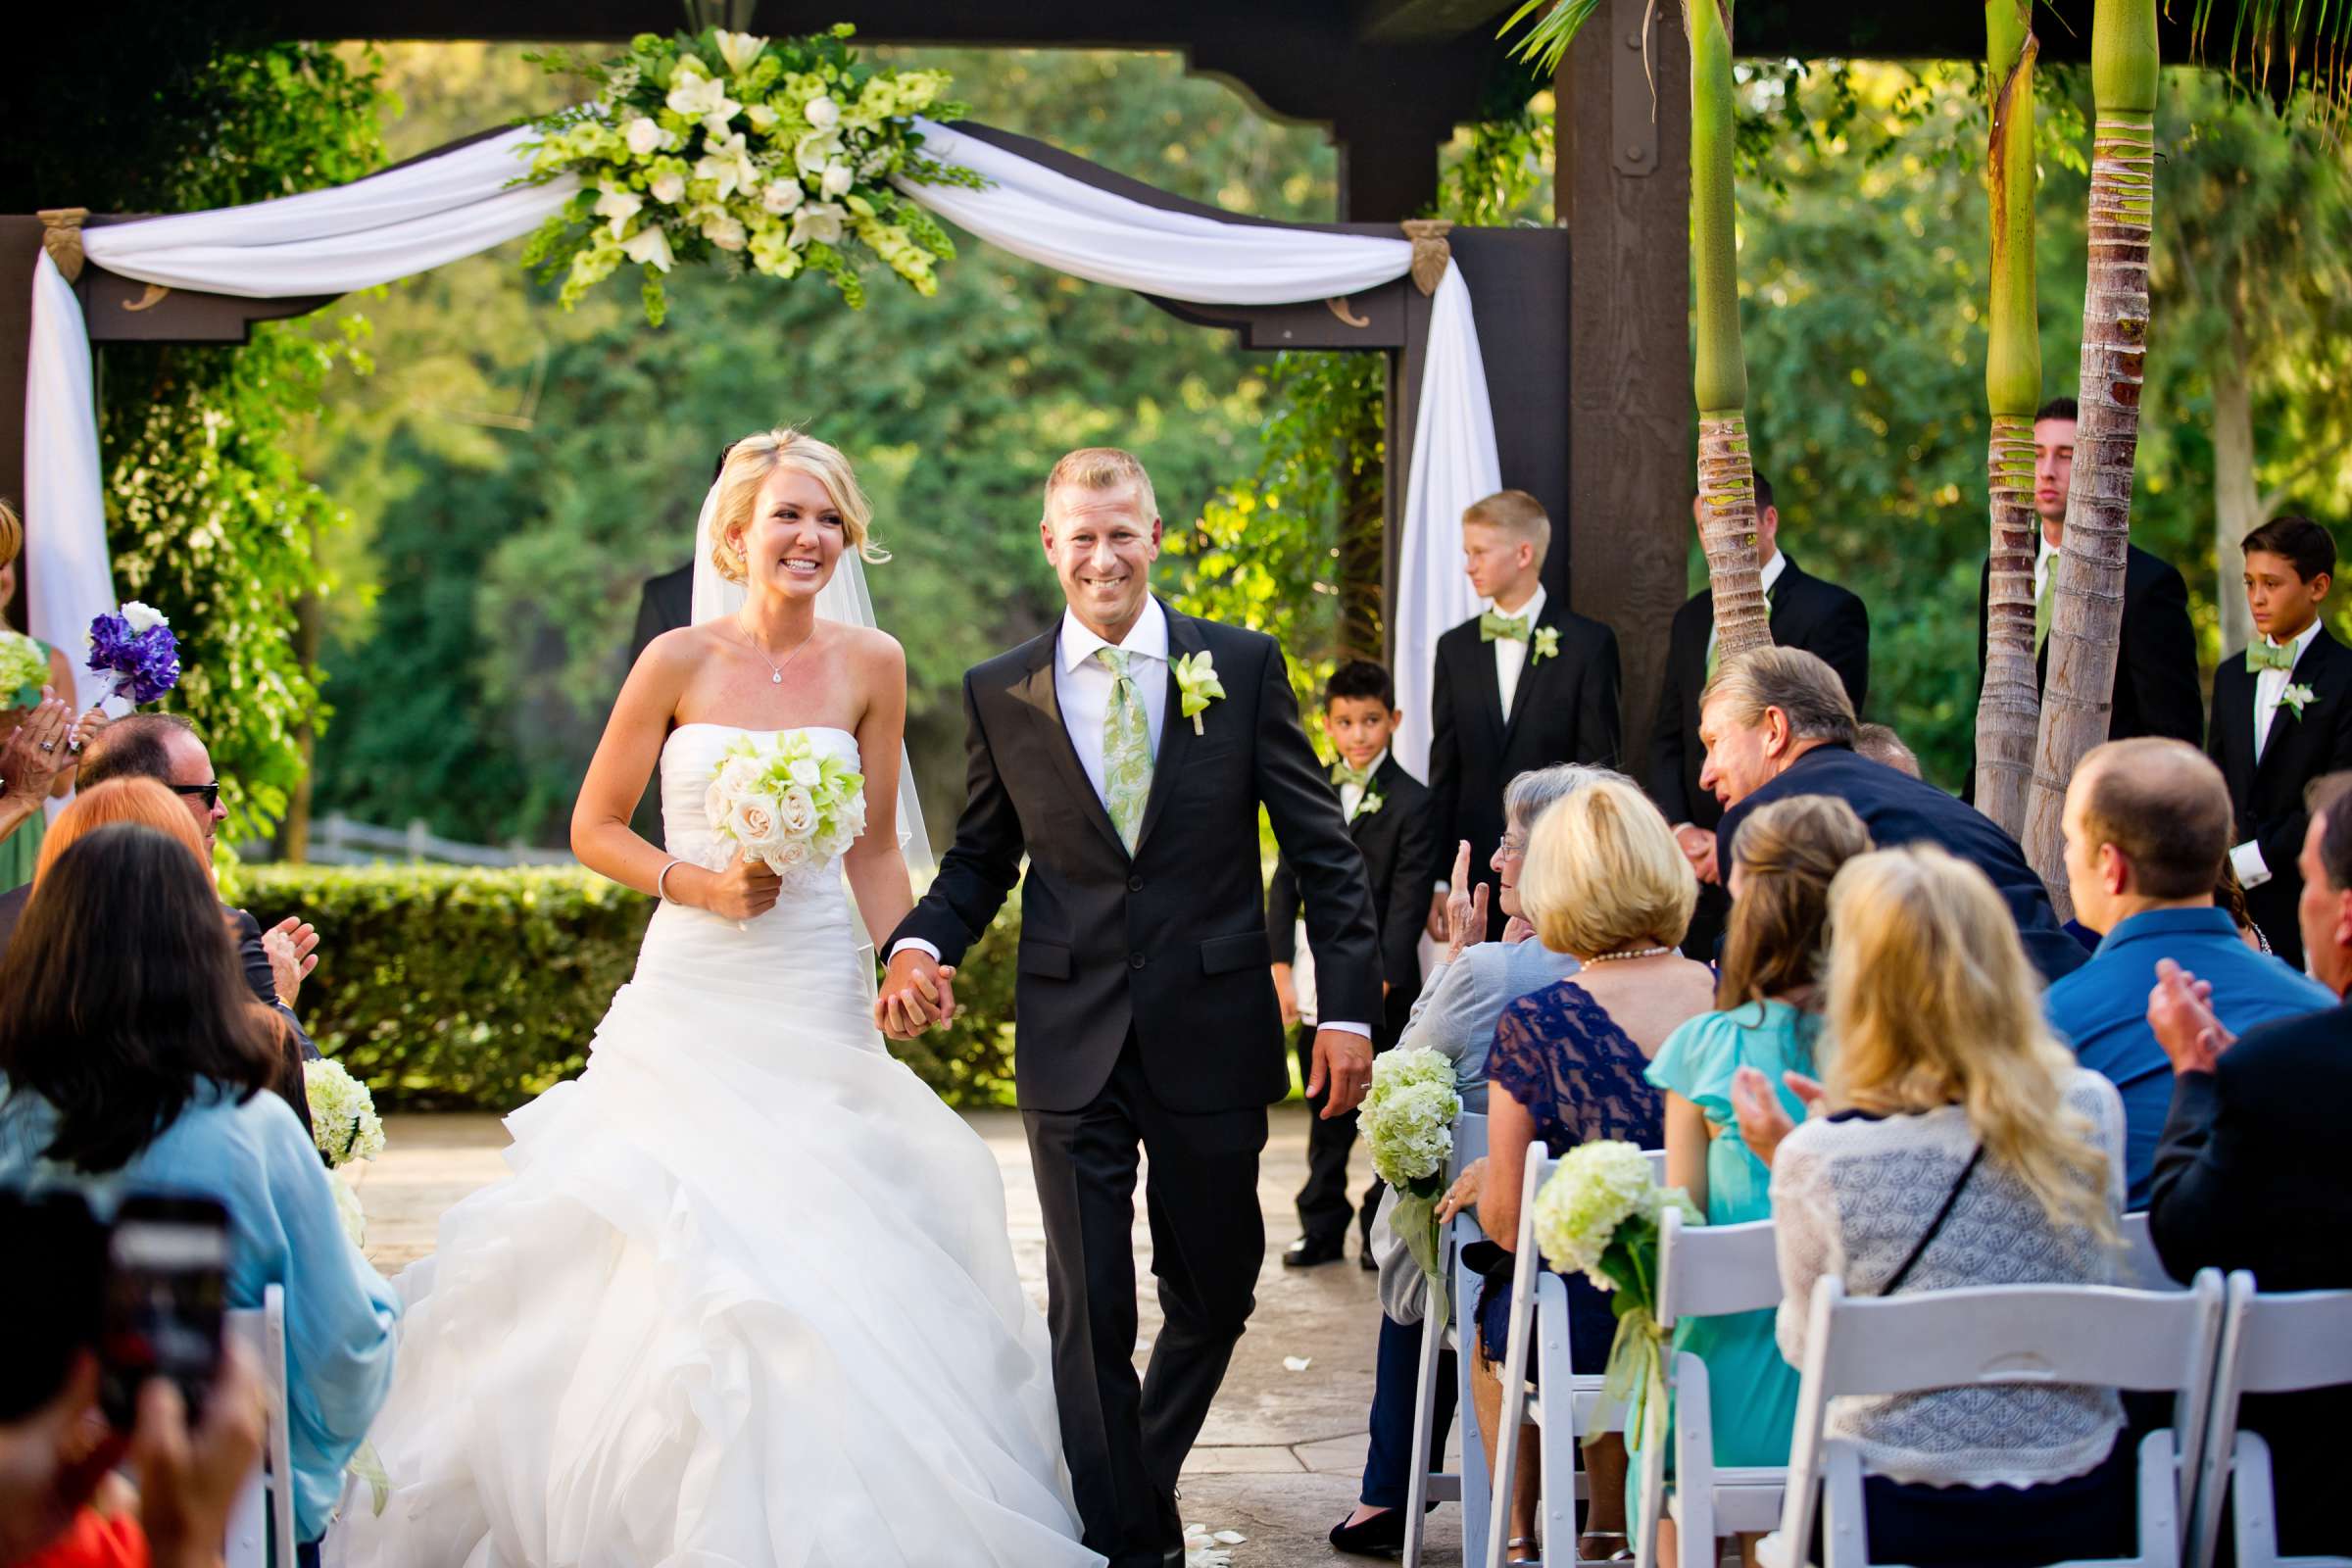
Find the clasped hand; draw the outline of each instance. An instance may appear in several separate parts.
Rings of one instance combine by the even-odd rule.
[[[957,1012],[953,990],[956,966],[941,963],[921,948],[903,946],[891,958],[873,1005],[873,1025],[892,1040],[911,1040],[929,1028],[950,1022]]]

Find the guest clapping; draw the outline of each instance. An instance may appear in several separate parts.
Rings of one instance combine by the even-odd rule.
[[[322,1536],[350,1461],[390,1385],[397,1299],[343,1234],[327,1174],[301,1124],[278,1097],[260,1094],[277,1071],[276,1021],[253,1004],[209,879],[179,842],[147,827],[126,823],[101,828],[68,849],[49,869],[0,965],[0,1186],[77,1189],[105,1213],[127,1188],[208,1194],[228,1208],[232,1233],[227,1304],[259,1307],[269,1284],[285,1288],[293,1486],[298,1537],[307,1543]]]
[[[1787,1360],[1801,1365],[1814,1283],[1834,1271],[1856,1298],[1994,1284],[2111,1284],[2123,1192],[2123,1111],[2113,1086],[2074,1062],[2040,1016],[2036,985],[2008,911],[1984,875],[1944,852],[1927,846],[1866,855],[1848,862],[1831,886],[1826,1065],[1829,1114],[1794,1129],[1778,1147],[1770,1191],[1784,1292],[1777,1336]],[[2134,1468],[2115,1392],[2082,1387],[2024,1385],[1840,1399],[1832,1405],[1827,1435],[1856,1445],[1865,1460],[1869,1555],[1875,1560],[2009,1564],[2130,1555],[2133,1543]]]
[[[1489,1158],[1450,1192],[1440,1213],[1476,1202],[1479,1223],[1501,1255],[1488,1261],[1473,1384],[1491,1455],[1500,1411],[1511,1283],[1509,1249],[1516,1243],[1527,1151],[1540,1139],[1554,1157],[1585,1142],[1619,1139],[1651,1150],[1662,1143],[1661,1097],[1643,1076],[1650,1059],[1672,1032],[1713,1003],[1711,972],[1677,954],[1695,901],[1695,882],[1664,817],[1632,783],[1607,777],[1589,783],[1543,812],[1533,831],[1519,894],[1541,941],[1583,963],[1577,975],[1521,998],[1502,1009],[1489,1062]],[[1625,1536],[1626,1446],[1614,1433],[1585,1448],[1592,1494],[1580,1557],[1608,1557]],[[1585,1280],[1569,1276],[1571,1360],[1594,1372],[1605,1364],[1616,1328],[1608,1297]],[[1533,1442],[1514,1491],[1512,1536],[1533,1538]]]
[[[44,837],[44,802],[74,787],[76,755],[82,745],[107,725],[104,712],[94,708],[75,720],[74,672],[63,651],[29,638],[43,673],[24,688],[23,705],[0,709],[0,731],[11,738],[10,749],[0,756],[0,892],[28,883]],[[13,602],[18,591],[19,561],[25,543],[22,522],[12,508],[0,503],[0,607]],[[0,692],[0,704],[15,704],[17,692]]]

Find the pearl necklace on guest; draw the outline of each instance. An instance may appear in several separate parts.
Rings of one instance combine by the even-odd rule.
[[[1668,946],[1657,946],[1642,949],[1625,950],[1592,956],[1584,961],[1588,964],[1630,960],[1672,955],[1677,950]]]

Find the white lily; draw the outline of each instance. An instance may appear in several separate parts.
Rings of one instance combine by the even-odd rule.
[[[764,104],[754,104],[745,111],[746,118],[756,130],[762,133],[771,131],[780,119],[779,112],[771,106]]]
[[[803,110],[804,117],[812,127],[819,131],[828,131],[838,124],[841,117],[840,105],[827,94],[819,93],[808,101]]]
[[[789,243],[796,249],[812,242],[837,244],[842,236],[844,209],[832,203],[818,202],[803,206],[795,216]]]
[[[839,136],[818,132],[801,138],[795,148],[795,166],[802,175],[820,175],[825,168],[842,154],[843,148]]]
[[[740,76],[751,69],[769,40],[765,37],[720,29],[715,32],[715,43],[730,73]]]
[[[723,200],[739,189],[750,189],[759,183],[759,172],[750,160],[747,141],[739,134],[729,134],[712,140],[708,153],[695,167],[695,178],[712,181],[716,185],[718,197]]]
[[[648,193],[658,202],[667,205],[674,205],[685,195],[686,177],[672,170],[659,174],[650,182]]]
[[[790,180],[775,180],[766,184],[761,193],[761,204],[767,212],[781,216],[790,214],[802,205],[806,193],[798,182]]]
[[[636,216],[644,205],[644,198],[634,193],[620,190],[607,189],[597,202],[593,210],[596,216],[610,220],[610,231],[615,239],[622,238],[627,220]]]
[[[674,258],[665,232],[658,223],[642,229],[622,242],[621,251],[633,262],[653,265],[661,273],[671,270]]]
[[[715,120],[722,124],[741,109],[741,104],[726,96],[723,84],[715,79],[698,74],[689,77],[682,63],[676,81],[665,100],[667,107],[686,118],[708,121]]]
[[[855,183],[856,173],[847,164],[837,160],[827,165],[822,174],[819,194],[828,199],[848,194]]]
[[[703,221],[701,231],[704,236],[721,250],[734,251],[744,249],[748,236],[745,227],[738,220],[722,214]]]

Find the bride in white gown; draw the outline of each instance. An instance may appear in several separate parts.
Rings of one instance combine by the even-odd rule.
[[[596,871],[664,899],[595,1040],[588,1070],[510,1116],[512,1177],[462,1200],[441,1219],[437,1252],[401,1276],[406,1314],[393,1392],[370,1436],[391,1487],[380,1513],[359,1484],[326,1544],[329,1563],[435,1568],[1080,1567],[1102,1560],[1080,1545],[1057,1431],[1046,1329],[1022,1294],[1009,1252],[999,1170],[984,1144],[885,1050],[869,1016],[870,959],[832,871],[786,886],[764,868],[728,863],[703,803],[719,753],[736,738],[796,729],[863,770],[871,829],[841,861],[867,932],[888,934],[912,904],[895,824],[905,705],[904,655],[886,635],[818,616],[815,599],[847,552],[864,552],[865,503],[837,450],[783,430],[736,443],[707,510],[702,548],[747,589],[742,610],[658,638],[630,673],[584,784],[572,828],[575,853]],[[644,779],[659,763],[666,851],[626,826]]]

